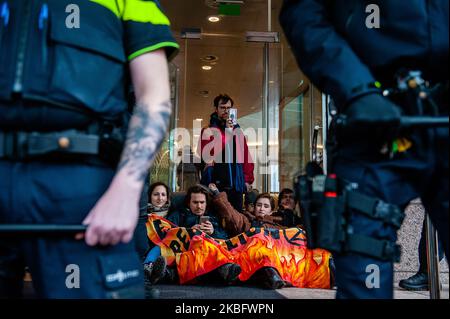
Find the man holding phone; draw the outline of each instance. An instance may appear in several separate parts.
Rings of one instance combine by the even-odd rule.
[[[254,178],[253,172],[254,168],[253,160],[250,155],[245,137],[237,121],[237,109],[233,108],[234,102],[232,98],[226,94],[221,94],[214,99],[214,105],[215,111],[211,114],[209,127],[202,129],[199,151],[200,149],[202,162],[205,164],[203,169],[201,183],[206,186],[212,183],[216,184],[220,191],[226,192],[229,200],[233,207],[241,213],[243,209],[243,193],[251,191]],[[214,153],[215,149],[219,149],[220,153]],[[220,141],[221,145],[210,145],[210,144],[219,143]],[[216,137],[220,135],[220,139]]]
[[[219,220],[212,211],[208,211],[209,193],[210,190],[200,185],[196,185],[189,188],[185,197],[185,204],[183,208],[170,214],[167,219],[180,227],[192,228],[200,230],[209,235],[215,238],[222,239],[227,239],[228,237],[227,233],[220,227]]]

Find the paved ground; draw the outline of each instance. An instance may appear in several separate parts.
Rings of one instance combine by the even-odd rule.
[[[279,290],[280,294],[289,299],[334,299],[336,291],[335,290],[311,289],[287,288]],[[430,299],[429,291],[420,291],[416,292],[406,291],[400,288],[394,288],[394,299]],[[441,299],[449,299],[449,286],[445,284],[441,293]]]
[[[285,288],[277,290],[268,290],[255,287],[232,287],[198,286],[158,285],[154,287],[159,290],[159,298],[164,299],[335,299],[336,290],[289,288]],[[430,299],[429,291],[421,291],[415,292],[403,290],[396,285],[394,288],[394,299]],[[445,284],[441,293],[441,299],[449,299],[449,285]]]
[[[292,288],[285,288],[277,290],[270,290],[252,286],[216,286],[160,285],[156,285],[157,293],[155,296],[161,299],[250,299],[334,299],[336,290]],[[430,299],[429,291],[420,291],[414,292],[404,290],[398,287],[398,282],[394,286],[394,299]],[[24,290],[25,298],[34,299],[34,293],[30,278],[26,278],[24,284]],[[449,299],[449,284],[443,284],[443,288],[441,292],[441,299]]]

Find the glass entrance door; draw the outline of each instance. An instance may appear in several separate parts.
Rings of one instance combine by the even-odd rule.
[[[189,160],[188,151],[196,154],[199,137],[199,128],[209,126],[210,115],[214,112],[213,99],[220,94],[227,94],[233,98],[237,112],[237,121],[248,138],[248,143],[255,165],[253,187],[261,191],[271,189],[264,189],[264,174],[268,175],[272,172],[264,168],[268,159],[260,155],[269,152],[265,151],[264,129],[267,125],[263,114],[265,73],[264,60],[264,43],[247,41],[246,31],[265,31],[267,27],[267,1],[247,1],[240,8],[240,13],[235,15],[218,15],[219,9],[216,1],[182,0],[163,1],[161,3],[172,23],[172,28],[181,48],[180,52],[173,62],[179,69],[178,104],[175,125],[189,135],[189,139],[181,138],[177,133],[170,143],[174,148],[173,153],[177,155],[184,152],[182,159]],[[195,166],[181,163],[171,163],[171,175],[176,177],[171,181],[173,190],[183,190],[196,181]],[[276,136],[268,144],[278,144]],[[277,166],[277,161],[273,161],[272,166]],[[276,149],[272,154],[279,154]],[[277,118],[272,116],[273,121]]]
[[[183,163],[190,160],[189,152],[196,153],[201,127],[208,126],[215,96],[225,92],[233,98],[237,109],[238,122],[248,137],[248,142],[255,164],[253,187],[261,191],[277,192],[284,187],[292,188],[293,176],[303,169],[308,160],[315,159],[319,161],[324,158],[322,136],[322,95],[299,70],[278,22],[278,15],[283,0],[245,0],[240,6],[239,12],[219,14],[219,3],[214,0],[160,0],[172,24],[172,29],[180,47],[180,52],[172,63],[176,71],[172,81],[175,106],[171,130],[178,129],[184,130],[184,139],[175,134],[164,143],[160,162],[166,165],[163,170],[155,168],[152,181],[161,180],[163,171],[167,173],[162,180],[169,183],[173,190],[186,190],[187,186],[198,181],[195,165],[181,164],[172,160],[181,158],[177,155],[185,153]],[[280,38],[280,43],[251,42],[248,31],[264,32],[276,31]],[[315,128],[319,130],[314,138]]]

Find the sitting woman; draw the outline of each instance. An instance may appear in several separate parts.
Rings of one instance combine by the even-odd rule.
[[[167,215],[170,202],[169,201],[169,189],[167,185],[161,182],[157,182],[148,186],[147,192],[144,186],[142,197],[141,195],[142,208],[140,208],[140,216],[134,234],[134,238],[136,249],[142,261],[144,261],[150,249],[154,246],[148,238],[146,224],[148,220],[148,216],[153,213],[163,217]]]
[[[148,194],[149,198],[149,202],[147,208],[147,215],[155,214],[161,217],[167,217],[169,209],[170,204],[169,197],[169,189],[167,185],[161,182],[157,182],[150,185]],[[152,243],[146,235],[146,241],[147,245],[146,256],[144,261],[145,269],[150,265],[150,267],[157,257],[161,255],[160,248]]]
[[[257,196],[254,202],[254,206],[253,213],[248,212],[240,213],[233,209],[227,198],[226,193],[219,191],[215,184],[210,184],[209,187],[214,195],[213,202],[214,207],[217,213],[224,221],[224,227],[226,232],[232,237],[247,231],[252,227],[261,227],[277,229],[281,229],[298,226],[293,219],[292,223],[284,222],[282,218],[273,215],[273,210],[275,207],[275,202],[269,193],[262,193]]]

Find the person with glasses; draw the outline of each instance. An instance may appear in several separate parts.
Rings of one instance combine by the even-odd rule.
[[[220,94],[214,100],[214,111],[210,117],[210,122],[207,128],[202,129],[199,150],[203,165],[201,184],[207,186],[211,183],[216,184],[220,191],[226,191],[230,202],[237,211],[242,212],[243,208],[243,194],[251,190],[254,179],[254,164],[244,135],[239,125],[230,116],[230,110],[235,105],[233,100],[228,94]],[[215,150],[221,150],[216,153]]]

